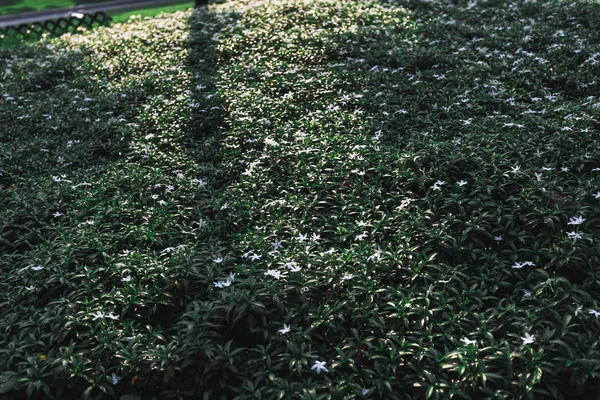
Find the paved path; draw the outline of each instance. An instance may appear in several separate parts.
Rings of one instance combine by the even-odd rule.
[[[190,0],[118,0],[99,3],[77,6],[70,8],[60,8],[34,12],[12,15],[0,16],[0,28],[5,28],[11,26],[25,25],[48,20],[52,20],[85,14],[100,12],[123,11],[175,4],[187,3]]]

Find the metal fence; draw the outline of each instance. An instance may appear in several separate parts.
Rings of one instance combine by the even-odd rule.
[[[73,13],[69,16],[62,17],[58,19],[53,19],[3,27],[0,27],[0,34],[11,36],[20,36],[27,38],[34,36],[40,36],[45,33],[56,35],[74,31],[80,27],[92,28],[96,26],[105,25],[109,24],[111,20],[110,16],[103,12],[95,12],[89,14]]]

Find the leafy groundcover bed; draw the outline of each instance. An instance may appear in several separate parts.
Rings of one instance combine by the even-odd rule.
[[[0,393],[3,399],[279,399],[592,399],[600,389],[600,266],[600,161],[599,144],[600,4],[581,1],[375,1],[257,1],[237,0],[190,12],[181,12],[17,47],[0,53]]]

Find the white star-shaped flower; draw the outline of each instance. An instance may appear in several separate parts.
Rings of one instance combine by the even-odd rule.
[[[283,248],[282,244],[282,240],[278,240],[276,238],[272,244],[272,246],[275,251],[281,248]]]
[[[274,277],[274,278],[279,280],[281,277],[281,272],[276,270],[269,269],[266,273],[265,271],[265,275],[268,275]]]
[[[260,260],[262,257],[262,255],[259,255],[255,253],[253,253],[250,257],[251,261]]]
[[[596,199],[600,199],[600,191],[596,192],[598,193],[593,194],[594,198]]]
[[[523,268],[525,266],[534,266],[536,265],[532,262],[530,261],[526,261],[522,263],[516,262],[515,261],[515,265],[512,266],[512,268],[519,269]]]
[[[467,184],[467,181],[462,180],[456,183],[459,185],[457,186],[461,187]]]
[[[213,260],[214,263],[221,263],[223,262],[223,258],[219,257],[219,258]]]
[[[302,243],[308,239],[308,234],[304,234],[300,233],[299,234],[295,239],[299,242]]]
[[[501,241],[503,240],[503,236],[494,236],[494,240],[497,241]]]
[[[523,344],[529,344],[534,343],[535,340],[534,335],[530,335],[529,333],[525,333],[525,336],[521,337]]]
[[[311,368],[311,370],[316,370],[317,374],[320,374],[321,370],[322,371],[328,372],[328,369],[326,367],[326,362],[322,361],[315,361],[315,363]]]
[[[342,276],[341,280],[343,281],[345,280],[349,280],[353,278],[355,276],[352,274],[344,274],[346,275]]]
[[[31,286],[27,286],[24,288],[28,291],[31,291],[35,289],[36,288],[32,285]]]
[[[575,317],[576,316],[582,311],[583,307],[584,306],[579,306],[575,311],[574,315],[575,313]]]
[[[132,277],[128,275],[128,276],[125,277],[120,280],[123,282],[128,282],[132,281]]]
[[[280,335],[286,334],[287,333],[291,331],[291,329],[289,325],[284,324],[283,328],[279,330],[278,331]]]
[[[596,310],[592,309],[589,309],[588,312],[588,314],[591,314],[595,316],[595,318],[598,318],[600,316],[600,312]]]
[[[288,268],[291,272],[298,272],[302,269],[294,262],[289,262],[285,264],[284,263],[284,267]]]
[[[198,222],[199,228],[203,228],[203,227],[207,226],[207,222],[203,219],[201,218]]]
[[[113,320],[118,320],[119,318],[119,316],[115,315],[111,312],[112,313],[109,313],[105,316]]]
[[[30,269],[34,271],[39,271],[44,269],[45,267],[37,265],[38,266],[30,266]]]
[[[567,225],[578,225],[582,224],[585,220],[582,216],[577,216],[579,217],[571,217]]]
[[[54,213],[53,216],[53,217],[57,218],[63,215],[61,212],[58,211]]]
[[[475,340],[467,339],[469,338],[465,337],[460,340],[466,345],[475,344],[476,342]]]
[[[102,312],[98,311],[97,311],[92,315],[94,316],[93,320],[95,320],[99,318],[105,319],[104,318],[104,314]]]
[[[583,235],[577,232],[573,231],[572,232],[568,232],[567,235],[570,238],[574,240],[574,243],[577,239],[581,239]]]

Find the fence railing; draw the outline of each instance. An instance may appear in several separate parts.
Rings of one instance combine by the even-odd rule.
[[[75,7],[54,9],[37,12],[19,14],[10,16],[0,16],[0,34],[5,35],[29,37],[35,35],[40,35],[44,33],[59,34],[75,30],[81,26],[90,28],[95,26],[108,24],[111,19],[108,12],[133,10],[188,2],[190,0],[118,0],[79,6]],[[208,0],[194,0],[196,7],[208,4]]]
[[[58,18],[15,25],[9,25],[0,29],[0,34],[12,36],[16,36],[20,35],[26,38],[33,36],[40,36],[45,33],[49,33],[53,35],[58,35],[69,32],[74,31],[81,26],[89,28],[102,25],[106,25],[111,21],[111,17],[102,11],[88,14],[74,13],[71,15]]]

